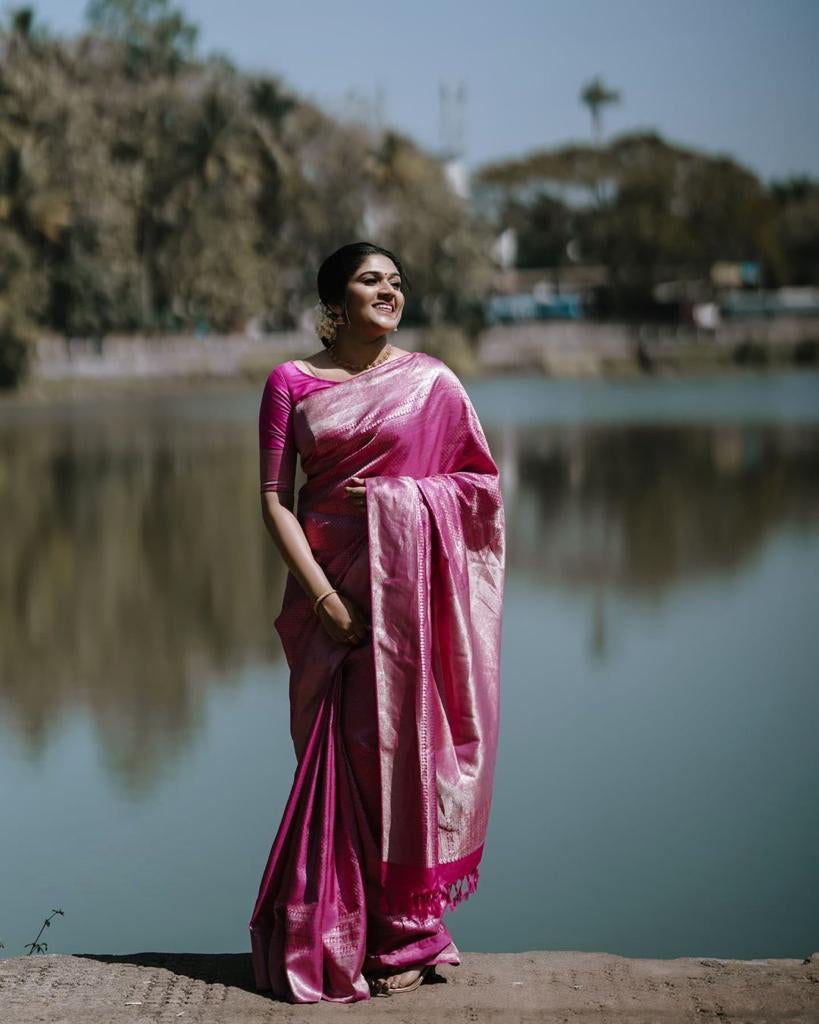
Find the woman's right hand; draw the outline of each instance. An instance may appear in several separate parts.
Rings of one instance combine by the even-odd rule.
[[[353,644],[362,642],[366,640],[370,627],[357,607],[352,601],[343,595],[336,592],[331,594],[320,603],[317,610],[317,614],[326,631],[334,640]]]

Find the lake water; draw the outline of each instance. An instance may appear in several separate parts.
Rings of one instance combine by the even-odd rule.
[[[819,799],[819,375],[808,373],[635,382],[498,379],[467,384],[503,475],[508,527],[501,740],[495,794],[479,890],[447,920],[464,950],[575,949],[638,956],[798,957],[819,950]],[[66,911],[43,936],[51,952],[248,951],[247,924],[295,764],[288,731],[287,672],[273,627],[285,574],[258,512],[256,418],[261,387],[27,405],[0,403],[1,606],[0,745],[0,955],[18,955],[54,907]]]

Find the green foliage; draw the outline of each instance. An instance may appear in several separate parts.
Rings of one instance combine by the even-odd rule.
[[[819,184],[804,180],[767,187],[751,172],[724,155],[713,156],[668,143],[654,132],[625,134],[603,147],[574,145],[536,152],[521,160],[496,163],[483,168],[478,177],[479,185],[494,194],[501,224],[518,228],[520,266],[559,266],[569,263],[567,248],[571,240],[585,262],[605,264],[617,292],[645,298],[657,282],[674,276],[707,280],[713,262],[720,260],[759,260],[768,284],[819,282]]]
[[[15,386],[25,377],[29,363],[29,341],[12,321],[0,322],[0,389],[9,389]]]
[[[239,73],[223,56],[193,59],[196,30],[168,0],[91,0],[86,10],[90,31],[71,41],[32,35],[31,11],[12,12],[10,25],[0,36],[0,318],[65,334],[103,339],[108,332],[208,329],[224,332],[241,331],[252,317],[270,327],[292,327],[315,301],[315,271],[321,259],[336,246],[365,237],[398,250],[417,286],[406,314],[407,322],[437,322],[473,304],[488,268],[486,238],[446,180],[439,163],[398,133],[374,133],[356,122],[340,123],[294,95],[275,76]],[[15,365],[20,347],[8,342],[9,366]]]
[[[772,183],[771,188],[778,212],[777,221],[778,240],[782,250],[785,268],[783,274],[784,280],[793,285],[819,285],[819,180],[813,180],[803,176]]]
[[[620,102],[621,97],[619,92],[608,88],[598,76],[584,86],[580,94],[580,100],[590,111],[595,139],[599,143],[602,138],[602,110],[605,105]]]
[[[61,909],[53,909],[49,917],[45,918],[38,934],[34,940],[24,946],[29,950],[28,955],[35,953],[46,953],[48,950],[48,943],[39,941],[42,934],[45,929],[50,927],[52,918],[58,915],[64,916],[64,911]]]
[[[506,226],[516,229],[518,240],[518,266],[536,268],[560,266],[566,258],[566,249],[575,233],[574,218],[570,209],[558,199],[545,193],[539,193],[528,203],[512,197],[506,208]]]
[[[153,72],[159,70],[173,71],[184,61],[192,59],[198,34],[198,28],[186,20],[180,8],[172,8],[168,0],[89,0],[86,9],[86,20],[92,32],[121,44],[125,49],[128,72],[135,73],[142,71]]]

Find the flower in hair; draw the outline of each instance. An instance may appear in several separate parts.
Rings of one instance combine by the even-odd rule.
[[[315,328],[316,332],[321,339],[334,340],[336,336],[336,324],[334,315],[332,311],[322,300],[315,307]]]

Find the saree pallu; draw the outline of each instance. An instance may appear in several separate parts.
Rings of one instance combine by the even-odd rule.
[[[421,937],[416,952],[422,957],[425,943],[443,942],[433,924],[475,889],[484,848],[496,760],[499,702],[499,668],[505,555],[504,513],[498,473],[475,412],[457,376],[435,357],[410,352],[296,403],[293,432],[307,479],[299,493],[297,516],[316,559],[334,587],[355,602],[371,623],[370,639],[364,645],[333,642],[313,612],[312,603],[291,574],[276,625],[290,671],[290,729],[297,758],[295,780],[264,871],[250,926],[256,987],[293,1002],[340,1001],[370,998],[363,971],[376,962],[413,966],[400,958],[373,960],[373,949],[391,923]],[[354,475],[366,479],[366,510],[353,510],[344,489]],[[430,944],[426,950],[446,958]]]

